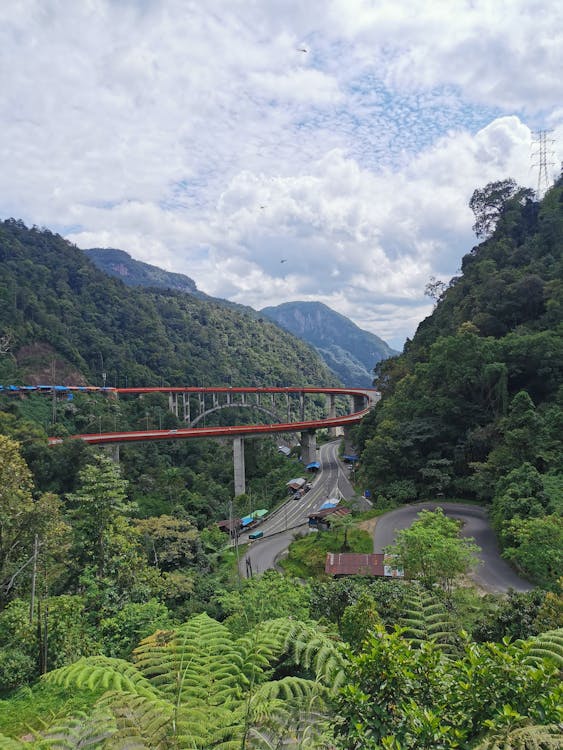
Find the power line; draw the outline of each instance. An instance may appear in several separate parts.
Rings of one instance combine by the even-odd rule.
[[[553,183],[553,179],[550,175],[549,167],[555,166],[553,145],[556,140],[547,136],[553,132],[550,130],[539,130],[534,135],[533,141],[535,148],[532,152],[532,156],[535,160],[531,165],[538,168],[537,198],[540,200]]]

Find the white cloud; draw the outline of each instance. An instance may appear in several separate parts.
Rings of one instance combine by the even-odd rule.
[[[431,308],[422,290],[431,275],[449,279],[474,241],[468,201],[474,188],[508,176],[535,187],[538,172],[531,169],[532,128],[552,127],[555,166],[563,156],[563,19],[558,5],[550,2],[459,2],[406,0],[252,3],[210,0],[204,4],[182,0],[88,0],[24,0],[0,7],[0,128],[0,216],[13,216],[63,232],[80,246],[118,246],[139,259],[193,276],[201,290],[258,307],[294,299],[321,300],[399,347]]]

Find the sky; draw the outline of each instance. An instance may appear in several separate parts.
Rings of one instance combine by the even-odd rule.
[[[127,251],[133,258],[192,277],[201,291],[257,308],[298,300],[323,302],[399,350],[433,308],[424,288],[432,276],[446,282],[459,273],[462,258],[476,243],[469,201],[474,189],[510,176],[523,186],[538,188],[536,132],[547,130],[549,175],[558,177],[563,159],[563,3],[552,0],[90,0],[20,0],[0,4],[0,218],[19,218],[29,225],[47,226],[81,248],[112,247]]]

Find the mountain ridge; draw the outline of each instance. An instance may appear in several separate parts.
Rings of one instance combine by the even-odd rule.
[[[260,312],[276,322],[287,330],[315,347],[331,370],[348,386],[371,386],[373,382],[373,369],[377,363],[398,353],[378,336],[362,329],[347,317],[333,310],[322,302],[307,302],[296,301],[263,308]]]

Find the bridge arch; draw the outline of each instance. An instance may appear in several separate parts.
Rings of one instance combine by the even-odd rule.
[[[280,424],[282,420],[278,414],[257,404],[244,403],[225,403],[223,404],[219,404],[206,410],[188,423],[188,428],[193,428],[203,419],[210,414],[226,408],[244,408],[256,410],[266,414],[275,420],[273,421]]]

